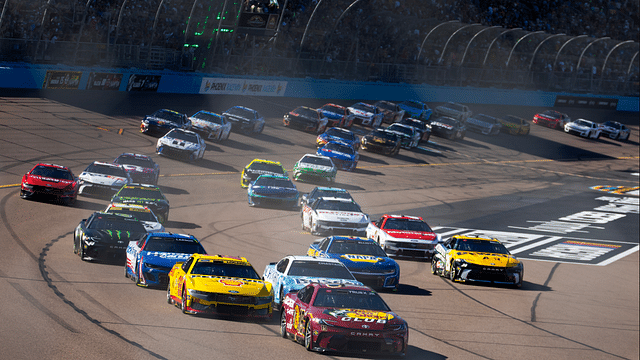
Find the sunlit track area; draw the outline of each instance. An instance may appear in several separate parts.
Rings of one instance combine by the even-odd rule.
[[[313,242],[324,237],[305,227],[301,207],[249,206],[249,190],[240,186],[244,169],[254,158],[280,162],[291,179],[302,155],[317,153],[317,134],[284,126],[283,116],[298,106],[318,108],[330,100],[233,96],[199,96],[177,95],[160,100],[154,95],[138,96],[135,103],[94,104],[79,95],[14,97],[0,96],[0,281],[5,303],[0,309],[2,359],[174,359],[179,358],[256,359],[389,358],[364,351],[354,355],[308,352],[305,347],[281,337],[280,311],[275,308],[271,319],[185,314],[178,303],[168,304],[167,288],[138,287],[125,271],[125,255],[105,260],[80,259],[73,243],[83,221],[110,204],[111,195],[79,194],[73,205],[46,198],[21,199],[21,178],[39,163],[58,164],[79,177],[92,162],[111,163],[123,153],[147,154],[158,166],[157,184],[171,206],[163,225],[168,233],[195,235],[208,254],[246,258],[260,276],[266,267],[290,255],[306,255]],[[412,148],[390,155],[360,149],[354,171],[338,170],[334,180],[292,181],[301,194],[309,194],[317,185],[346,189],[372,223],[387,214],[422,217],[443,242],[456,235],[497,239],[524,264],[521,287],[457,281],[432,274],[432,263],[429,259],[396,258],[400,271],[399,287],[378,291],[383,300],[409,327],[405,359],[638,359],[640,343],[639,278],[639,127],[637,114],[580,108],[562,108],[573,117],[603,122],[614,117],[631,130],[626,142],[602,136],[593,140],[533,124],[528,135],[489,135],[468,131],[463,139],[454,140],[433,135]],[[236,104],[254,109],[264,117],[264,129],[258,133],[231,131],[227,140],[206,140],[202,159],[182,159],[156,153],[160,134],[141,134],[141,119],[164,107],[190,116],[200,110],[222,113]],[[530,120],[544,108],[470,104],[473,113],[512,114]],[[374,129],[358,123],[350,128],[361,139]],[[333,103],[350,107],[356,100],[332,99]]]

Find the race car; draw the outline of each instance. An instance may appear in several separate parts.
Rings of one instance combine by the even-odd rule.
[[[37,163],[30,171],[23,175],[21,183],[20,197],[24,199],[30,199],[36,196],[54,198],[67,205],[73,205],[77,197],[79,186],[79,181],[75,177],[70,169],[64,166],[46,163]]]
[[[261,175],[287,175],[287,172],[284,168],[280,162],[273,161],[260,159],[253,159],[248,165],[244,167],[241,173],[241,185],[243,188],[247,188],[251,182],[257,179]]]
[[[399,286],[400,274],[400,268],[396,261],[390,258],[380,246],[379,244],[370,239],[359,237],[332,236],[318,240],[311,244],[306,255],[322,258],[326,258],[335,259],[343,263],[359,281],[366,285],[375,289],[390,289],[397,290]]]
[[[157,154],[187,160],[191,162],[204,158],[206,147],[205,141],[196,133],[192,131],[180,129],[174,129],[158,139],[156,149]]]
[[[390,101],[380,100],[373,105],[377,107],[383,112],[383,118],[382,122],[391,124],[400,120],[405,117],[405,110],[399,105]]]
[[[448,102],[435,108],[435,114],[439,117],[444,116],[459,120],[459,121],[463,122],[467,119],[473,115],[472,111],[468,107],[468,106],[457,103],[452,102]]]
[[[168,275],[170,271],[177,262],[185,262],[193,253],[202,254],[206,254],[205,249],[193,235],[189,235],[160,232],[151,232],[142,237],[138,240],[129,242],[126,252],[125,277],[129,278],[135,282],[137,286],[148,287],[158,287],[167,288],[169,279]]]
[[[429,226],[421,217],[401,215],[391,215],[385,214],[377,221],[369,223],[366,232],[367,238],[374,240],[391,256],[402,258],[417,258],[430,259],[433,254],[435,246],[438,242],[438,237]]]
[[[352,171],[356,169],[359,158],[359,153],[347,144],[335,141],[331,141],[316,150],[316,155],[330,157],[339,170]]]
[[[189,117],[191,124],[191,130],[198,133],[204,138],[209,140],[222,141],[228,139],[231,129],[231,123],[223,116],[219,114],[202,110]]]
[[[429,120],[432,114],[432,111],[426,103],[420,101],[414,100],[405,100],[398,105],[405,110],[405,117],[409,117],[425,121]]]
[[[500,133],[502,126],[498,119],[494,117],[482,114],[478,114],[470,117],[466,120],[465,124],[467,129],[473,131],[478,132],[485,135],[497,135]]]
[[[431,128],[429,124],[425,121],[413,118],[404,118],[397,123],[407,125],[412,127],[419,133],[420,141],[428,142],[430,138],[431,132]]]
[[[329,157],[314,155],[316,154],[305,154],[301,159],[296,162],[293,169],[293,179],[297,181],[310,180],[323,180],[331,183],[335,182],[337,172],[337,168],[333,162]]]
[[[157,184],[160,172],[158,164],[153,161],[151,157],[142,154],[124,153],[115,158],[113,162],[122,165],[129,174],[133,182],[138,183],[158,185]]]
[[[158,133],[164,135],[169,131],[176,128],[185,129],[190,129],[191,124],[186,114],[180,113],[176,111],[167,109],[161,109],[150,115],[148,115],[141,121],[140,130],[143,133],[147,134]]]
[[[530,125],[525,119],[512,115],[507,115],[498,119],[498,120],[502,126],[500,130],[511,135],[525,135],[529,134],[530,130]]]
[[[373,105],[361,102],[348,107],[349,112],[354,116],[354,123],[360,124],[364,126],[370,126],[375,128],[380,126],[384,115],[381,110],[377,107]]]
[[[129,174],[122,165],[103,162],[95,161],[85,169],[79,176],[79,185],[78,194],[84,195],[107,196],[111,196],[123,186],[132,182],[131,178]]]
[[[261,134],[265,125],[264,117],[255,110],[241,106],[235,106],[228,109],[222,114],[232,126],[232,130],[241,132],[247,134]]]
[[[478,282],[513,285],[520,288],[523,281],[524,272],[523,263],[514,256],[510,254],[506,247],[496,239],[491,239],[455,235],[436,246],[435,251],[431,264],[431,274],[447,277],[452,281],[469,282]]]
[[[466,126],[461,122],[455,119],[448,117],[438,117],[430,123],[432,131],[432,134],[452,140],[462,140],[466,134]]]
[[[533,118],[533,123],[551,128],[558,130],[563,130],[565,124],[571,121],[570,117],[566,114],[553,110],[546,110],[541,113],[535,114]]]
[[[277,309],[281,307],[284,296],[290,292],[299,290],[305,286],[313,282],[317,283],[330,284],[363,285],[360,281],[357,281],[351,272],[339,261],[335,259],[321,258],[306,256],[297,256],[289,255],[277,262],[271,263],[264,268],[263,279],[272,285],[274,300],[274,307]]]
[[[386,131],[394,133],[399,137],[400,141],[400,146],[406,149],[410,149],[417,146],[420,140],[420,135],[412,126],[396,123],[387,126]]]
[[[147,232],[143,224],[133,217],[117,214],[109,214],[102,212],[95,212],[86,219],[82,219],[74,231],[74,241],[73,252],[79,256],[83,261],[97,259],[110,259],[124,257],[129,241],[137,240]]]
[[[196,314],[201,313],[234,316],[242,316],[269,320],[272,316],[272,304],[273,300],[271,284],[264,282],[246,258],[215,255],[192,254],[185,262],[179,262],[175,264],[169,273],[169,284],[167,288],[167,303],[176,305],[186,314]]]
[[[313,235],[321,235],[327,233],[333,234],[364,235],[369,221],[368,215],[362,212],[359,205],[353,201],[345,199],[337,198],[322,197],[317,199],[312,204],[304,204],[301,212],[302,224],[302,229],[308,231]]]
[[[406,321],[393,312],[376,291],[364,286],[336,286],[328,284],[311,283],[297,292],[289,292],[283,300],[280,323],[280,335],[284,338],[291,338],[297,342],[302,342],[307,350],[323,352],[327,351],[362,354],[385,353],[402,356],[406,353],[408,342],[408,327]]]
[[[145,206],[136,204],[114,203],[110,203],[104,211],[106,213],[114,213],[132,217],[143,223],[144,226],[147,232],[164,232],[165,228],[160,222],[151,209]]]
[[[267,175],[261,175],[254,181],[249,184],[248,189],[248,202],[249,206],[267,206],[271,205],[280,206],[284,206],[292,208],[297,208],[299,201],[299,193],[295,185],[287,175]]]
[[[388,155],[396,155],[399,153],[401,145],[401,141],[398,135],[394,132],[390,132],[383,128],[378,128],[373,130],[362,138],[361,143],[361,149],[373,152],[377,152]]]
[[[625,141],[629,139],[630,133],[630,129],[623,124],[615,121],[606,121],[601,125],[602,135],[607,136],[612,139],[620,140]]]
[[[328,129],[323,133],[317,136],[316,141],[317,148],[326,144],[327,142],[332,141],[340,142],[348,144],[355,150],[359,149],[360,144],[360,140],[356,134],[349,130],[335,127],[333,127]]]
[[[309,204],[313,203],[317,199],[323,197],[327,197],[340,198],[350,200],[356,202],[347,190],[341,188],[327,187],[316,187],[308,193],[301,195],[301,205],[305,204]]]
[[[111,203],[135,204],[147,207],[151,210],[161,223],[165,223],[168,219],[170,206],[169,202],[159,187],[154,185],[140,184],[130,184],[122,187],[111,199]]]
[[[592,121],[583,119],[578,119],[574,121],[569,122],[564,125],[564,131],[570,134],[592,139],[597,139],[600,137],[602,129],[601,130],[601,125]]]
[[[283,120],[284,126],[317,134],[320,134],[324,132],[328,123],[328,118],[323,115],[319,110],[314,109],[304,106],[300,106],[284,115]]]
[[[331,103],[327,103],[318,109],[328,120],[328,127],[339,127],[350,128],[353,124],[354,116],[350,113],[346,107],[339,105]]]

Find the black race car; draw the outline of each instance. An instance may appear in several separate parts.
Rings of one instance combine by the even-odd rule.
[[[381,128],[378,128],[373,130],[362,138],[361,143],[361,149],[374,152],[378,152],[389,155],[394,155],[398,154],[401,145],[400,138],[394,133]]]
[[[129,174],[133,182],[138,183],[158,185],[157,184],[160,171],[159,169],[159,165],[152,160],[152,158],[146,155],[129,153],[123,153],[116,158],[113,162],[117,164],[121,164]]]
[[[447,138],[453,140],[459,139],[462,140],[466,134],[466,126],[461,122],[459,120],[448,117],[443,116],[431,121],[430,125],[431,125],[432,134],[441,137]]]
[[[265,125],[265,119],[255,110],[241,106],[234,106],[226,111],[222,114],[225,118],[232,126],[232,131],[239,131],[248,134],[261,134]]]
[[[420,141],[428,142],[431,134],[431,128],[427,121],[411,118],[405,118],[401,120],[400,119],[399,123],[413,127],[420,135]]]
[[[158,186],[143,184],[129,184],[122,187],[111,199],[111,203],[119,203],[143,205],[151,209],[161,223],[165,223],[167,221],[170,207],[168,201]]]
[[[140,130],[141,132],[147,134],[156,133],[163,135],[175,128],[190,129],[191,125],[187,115],[176,111],[165,109],[161,109],[150,115],[148,115],[141,121]]]
[[[120,257],[124,258],[129,241],[136,241],[147,233],[143,223],[132,217],[118,214],[99,212],[94,212],[89,218],[81,220],[74,232],[74,253],[79,255],[82,260],[117,258]]]
[[[305,106],[300,106],[284,115],[283,120],[284,126],[313,133],[320,134],[324,132],[328,123],[328,118],[324,115],[319,110],[310,108]]]

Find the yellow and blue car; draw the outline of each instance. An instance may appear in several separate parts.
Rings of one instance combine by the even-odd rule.
[[[469,282],[479,282],[499,284],[509,284],[520,288],[523,282],[524,270],[523,263],[514,256],[510,254],[507,248],[497,239],[492,239],[455,235],[435,247],[435,252],[432,258],[431,269],[432,274],[447,277],[452,281]]]
[[[289,176],[286,170],[280,162],[261,159],[253,159],[248,165],[243,168],[241,175],[241,186],[244,188],[248,188],[250,183],[254,181],[261,175],[280,175]]]
[[[169,304],[174,304],[187,314],[212,314],[226,316],[242,316],[269,320],[272,316],[272,284],[264,282],[246,258],[215,255],[193,254],[184,262],[179,262],[174,265],[169,274],[169,284],[167,290],[167,300]]]

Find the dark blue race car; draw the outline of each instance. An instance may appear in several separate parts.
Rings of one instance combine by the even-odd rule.
[[[326,156],[331,158],[338,169],[342,170],[351,171],[355,170],[359,157],[359,153],[348,144],[342,142],[330,141],[318,149],[316,153],[318,155]]]
[[[333,141],[345,143],[351,146],[356,151],[360,146],[360,141],[359,137],[349,130],[336,127],[328,128],[324,133],[317,136],[316,143],[317,147],[321,147],[330,141]]]
[[[168,274],[176,263],[186,261],[193,253],[206,254],[205,249],[194,236],[188,235],[160,232],[158,233],[150,233],[136,241],[129,242],[126,252],[127,258],[125,268],[125,276],[132,279],[138,286],[149,287],[166,287],[168,284]]]
[[[293,182],[285,175],[260,175],[256,180],[249,185],[248,190],[248,200],[249,206],[262,205],[278,205],[290,207],[298,207],[299,197],[299,192]]]
[[[163,135],[175,128],[187,129],[191,129],[191,123],[186,114],[180,113],[179,112],[167,109],[161,109],[150,115],[147,115],[141,122],[140,131],[147,134],[152,133],[156,133]]]

